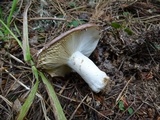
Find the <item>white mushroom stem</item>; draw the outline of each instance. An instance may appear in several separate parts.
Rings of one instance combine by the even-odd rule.
[[[68,64],[67,62],[68,66],[69,66],[79,74],[88,84],[93,91],[97,93],[99,92],[106,86],[109,79],[109,78],[106,74],[106,73],[100,70],[88,57],[84,56],[81,52],[78,51],[73,54],[72,55],[69,59]]]

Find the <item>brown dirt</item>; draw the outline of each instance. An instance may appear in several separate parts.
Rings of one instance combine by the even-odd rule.
[[[46,2],[39,2],[39,0],[34,0],[31,5],[28,12],[29,33],[30,45],[32,48],[32,52],[42,48],[46,42],[50,41],[61,33],[66,31],[74,26],[73,21],[85,23],[91,22],[100,25],[102,32],[100,41],[96,49],[90,57],[100,69],[107,73],[115,83],[110,92],[106,93],[102,93],[94,94],[80,76],[76,73],[71,73],[63,77],[51,78],[48,74],[47,77],[52,83],[58,96],[67,119],[78,120],[148,120],[160,120],[160,9],[159,0],[152,1],[150,0],[141,0],[127,2],[127,0],[120,1],[112,0],[101,0],[97,2],[93,0],[83,0],[83,2],[79,0],[57,0],[59,1],[42,0]],[[24,102],[28,92],[23,86],[17,83],[15,79],[19,80],[28,87],[32,87],[34,80],[29,64],[24,63],[22,51],[14,39],[10,35],[6,36],[7,41],[2,41],[3,38],[0,37],[0,86],[1,90],[0,93],[4,98],[0,97],[0,120],[15,120],[19,111],[19,105]],[[22,40],[22,26],[23,12],[27,2],[23,0],[22,5],[19,1],[17,10],[14,14],[10,29],[15,33],[20,40]],[[26,117],[26,119],[33,120],[45,120],[42,108],[42,104],[38,98],[36,97],[29,112]],[[43,83],[40,83],[38,93],[42,95],[45,102],[47,116],[52,120],[54,120],[54,116],[53,111],[50,105],[49,99]],[[5,20],[8,16],[11,5],[11,1],[5,0],[0,3],[2,10],[3,19]],[[52,20],[48,17],[64,17],[64,19]],[[14,25],[15,23],[21,34],[17,33]],[[42,20],[39,16],[46,17],[46,20]],[[119,101],[122,101],[124,106],[122,108]],[[18,61],[13,57],[16,57],[23,62]],[[130,109],[134,112],[129,113]],[[113,23],[117,23],[114,27]],[[118,24],[121,26],[117,28]]]

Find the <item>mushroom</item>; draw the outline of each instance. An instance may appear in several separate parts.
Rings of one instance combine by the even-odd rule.
[[[49,43],[44,46],[38,53],[38,58],[37,67],[46,70],[46,72],[50,74],[52,77],[57,75],[60,76],[64,75],[71,71],[72,69],[78,73],[85,81],[90,87],[93,91],[97,93],[104,89],[107,85],[109,83],[110,79],[106,74],[106,73],[102,71],[88,58],[95,49],[99,41],[100,37],[99,33],[98,26],[91,24],[88,23],[77,27],[70,30],[62,34],[58,37],[53,40]]]

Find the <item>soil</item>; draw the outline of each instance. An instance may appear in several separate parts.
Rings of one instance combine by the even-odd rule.
[[[28,31],[29,41],[31,49],[31,54],[35,53],[40,49],[48,42],[62,33],[81,24],[88,23],[94,23],[100,26],[101,33],[101,37],[96,49],[89,58],[103,71],[106,72],[114,83],[110,91],[97,93],[94,93],[77,73],[72,72],[63,77],[52,77],[47,74],[45,74],[54,87],[67,119],[70,120],[160,120],[160,0],[140,0],[132,1],[124,0],[120,1],[116,0],[82,0],[57,0],[53,1],[49,0],[33,0],[28,11]],[[18,80],[31,89],[35,81],[31,69],[30,64],[25,63],[22,51],[15,39],[10,35],[3,36],[1,33],[2,27],[0,22],[0,95],[0,120],[15,120],[18,116],[20,107],[24,102],[29,92],[29,91],[16,81]],[[15,35],[22,41],[23,39],[23,13],[27,4],[27,1],[19,1],[11,21],[10,28]],[[36,96],[25,119],[32,120],[42,120],[46,118],[43,111],[43,105],[39,98]],[[43,83],[40,81],[38,92],[43,98],[47,115],[50,120],[55,120],[53,110],[46,90]],[[7,22],[12,3],[10,0],[3,0],[0,4],[0,19]]]

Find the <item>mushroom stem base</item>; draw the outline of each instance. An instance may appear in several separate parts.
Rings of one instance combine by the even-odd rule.
[[[70,67],[74,70],[83,78],[93,91],[97,93],[101,91],[101,90],[105,88],[105,87],[109,81],[110,79],[106,74],[106,73],[100,70],[88,57],[84,56],[81,52],[78,51],[73,54],[72,55],[69,59],[68,63],[67,63],[69,67]]]

